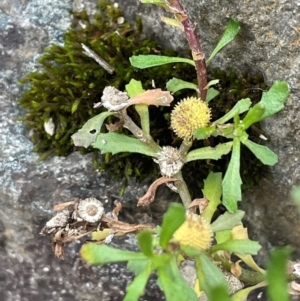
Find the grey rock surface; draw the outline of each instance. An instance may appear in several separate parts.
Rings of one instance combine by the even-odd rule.
[[[90,155],[82,156],[76,153],[64,158],[51,158],[44,162],[36,164],[37,155],[32,152],[32,144],[27,138],[23,125],[17,120],[22,113],[16,101],[21,91],[16,81],[29,71],[37,68],[36,59],[49,44],[63,42],[63,34],[70,24],[69,8],[87,8],[92,13],[95,8],[95,1],[89,0],[1,0],[0,8],[0,167],[0,300],[10,301],[59,300],[121,300],[127,283],[131,282],[131,275],[124,266],[87,267],[78,256],[80,244],[74,243],[67,248],[65,261],[55,259],[46,239],[37,234],[52,214],[53,205],[73,197],[102,197],[108,188],[117,194],[118,188],[104,173],[100,175],[92,169]],[[287,80],[292,92],[284,110],[264,123],[264,128],[271,138],[268,144],[279,156],[280,162],[271,169],[273,180],[264,180],[250,192],[246,193],[242,206],[247,213],[247,220],[252,238],[259,240],[264,247],[258,260],[264,264],[271,246],[291,244],[299,251],[300,218],[288,196],[292,186],[300,183],[298,158],[300,150],[299,130],[300,60],[300,2],[296,0],[226,1],[202,1],[182,0],[198,27],[205,52],[209,54],[220,37],[229,18],[234,16],[242,25],[242,34],[216,58],[214,64],[223,68],[233,66],[238,70],[262,73],[269,84],[278,79]],[[185,51],[186,43],[183,35],[171,28],[162,25],[159,18],[163,11],[157,7],[139,4],[138,0],[119,1],[128,19],[139,15],[143,17],[145,32],[155,37],[165,45]],[[164,300],[151,279],[144,300]],[[147,189],[132,183],[126,198],[134,201]],[[127,248],[134,247],[131,236],[115,243],[124,244]],[[250,300],[258,300],[256,292]],[[300,258],[299,252],[295,256]]]
[[[118,194],[120,185],[111,181],[107,175],[98,173],[91,167],[91,155],[82,156],[78,153],[74,153],[67,157],[54,157],[40,163],[36,163],[38,155],[32,152],[33,145],[27,138],[27,134],[22,123],[17,120],[23,113],[16,103],[21,91],[17,81],[24,75],[37,67],[36,60],[43,50],[53,42],[62,43],[64,33],[70,24],[69,8],[82,8],[82,2],[78,1],[0,1],[0,143],[1,147],[0,158],[0,301],[27,301],[110,300],[122,300],[127,284],[132,280],[132,275],[124,265],[109,265],[102,267],[89,267],[79,257],[80,243],[73,243],[66,249],[64,262],[55,258],[50,246],[50,240],[39,235],[40,230],[53,215],[53,205],[75,197],[84,198],[92,196],[101,199],[110,188],[112,193]],[[161,294],[157,288],[154,278],[149,284],[144,300],[157,300]],[[146,190],[146,186],[139,187],[136,185],[129,188],[126,199],[136,201]],[[127,248],[135,248],[133,236],[114,241],[119,245],[123,244]],[[95,3],[91,1],[89,8],[95,7]]]

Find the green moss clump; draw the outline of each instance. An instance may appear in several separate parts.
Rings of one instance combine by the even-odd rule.
[[[177,55],[174,51],[162,50],[157,43],[150,39],[141,39],[142,25],[138,19],[134,28],[127,22],[119,25],[117,21],[122,14],[120,10],[112,5],[109,1],[100,1],[99,6],[99,12],[91,19],[86,12],[72,12],[73,20],[71,27],[65,34],[63,46],[53,44],[46,50],[39,60],[42,67],[41,72],[31,72],[21,80],[21,84],[29,84],[29,90],[23,94],[19,100],[19,104],[28,111],[22,118],[31,134],[30,138],[35,145],[33,150],[41,154],[40,161],[51,155],[67,155],[75,149],[71,137],[87,120],[101,112],[103,108],[93,109],[94,103],[99,102],[105,86],[111,85],[121,90],[125,90],[125,85],[133,78],[142,81],[145,89],[152,88],[152,78],[157,87],[164,88],[167,80],[173,76],[181,77],[185,74],[193,74],[193,66],[177,64],[143,70],[136,69],[129,64],[129,56],[140,54],[160,54],[173,56]],[[98,150],[86,150],[82,148],[81,152],[94,151],[93,163],[96,168],[105,169],[109,171],[120,179],[131,176],[141,179],[150,175],[154,175],[157,171],[152,159],[136,155],[122,154],[111,157],[110,155],[100,156]],[[115,73],[111,75],[90,58],[83,53],[82,42],[115,68]],[[55,125],[55,132],[52,136],[46,133],[44,125],[51,117]],[[158,129],[162,116],[152,118],[152,123]]]

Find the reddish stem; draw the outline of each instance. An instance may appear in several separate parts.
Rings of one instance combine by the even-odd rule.
[[[169,5],[175,14],[177,18],[181,23],[184,29],[185,34],[191,50],[192,52],[192,56],[196,66],[197,79],[199,91],[199,95],[201,99],[205,101],[207,92],[205,88],[207,85],[207,71],[205,58],[205,54],[203,53],[201,45],[196,33],[196,29],[195,26],[188,17],[183,7],[178,0],[169,0]]]

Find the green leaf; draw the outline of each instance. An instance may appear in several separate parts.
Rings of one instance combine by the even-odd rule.
[[[240,141],[238,137],[235,137],[233,141],[233,145],[231,158],[225,175],[222,183],[223,197],[223,203],[229,212],[233,212],[237,210],[237,202],[241,200],[241,187],[242,181],[240,175]]]
[[[249,109],[251,105],[251,101],[250,98],[246,98],[238,101],[236,104],[229,112],[219,119],[213,122],[215,124],[223,124],[234,117],[236,115],[243,113]]]
[[[231,301],[247,301],[247,298],[250,292],[258,288],[263,287],[265,286],[265,282],[261,282],[254,286],[249,287],[241,290],[235,293],[231,296]]]
[[[154,157],[158,151],[153,150],[150,146],[144,143],[136,138],[126,136],[125,134],[121,134],[113,132],[103,133],[99,134],[96,140],[92,145],[93,147],[101,150],[101,153],[110,153],[114,154],[122,152],[140,153],[145,155]]]
[[[299,212],[300,210],[300,186],[296,186],[292,187],[291,193],[290,191],[291,198],[296,206],[297,206]]]
[[[77,111],[78,107],[80,103],[81,99],[76,99],[72,105],[71,110],[71,112],[72,114]]]
[[[145,104],[139,104],[134,106],[139,115],[141,120],[141,126],[144,133],[148,135],[150,134],[150,130],[149,113],[148,106]],[[141,82],[134,79],[131,79],[129,83],[125,86],[127,94],[128,94],[130,98],[131,98],[140,94],[144,92],[145,91],[142,86]]]
[[[271,252],[270,261],[268,265],[266,276],[267,284],[267,291],[268,295],[272,301],[289,301],[287,281],[287,276],[286,271],[288,259],[291,252],[291,248],[285,247],[286,248],[277,249]]]
[[[209,88],[207,92],[206,101],[207,103],[220,94],[221,93],[217,90],[213,88]]]
[[[145,231],[142,231],[137,234],[137,238],[139,247],[144,254],[148,257],[149,257],[153,256],[152,245],[152,233],[149,231],[143,230]]]
[[[200,283],[200,287],[207,295],[209,299],[210,300],[214,300],[212,297],[212,292],[214,289],[221,288],[225,291],[228,296],[229,294],[229,287],[224,275],[218,267],[214,264],[210,258],[208,258],[206,254],[202,253],[200,253],[198,257],[196,259],[197,275]]]
[[[127,288],[126,290],[127,292],[123,301],[137,301],[144,293],[147,282],[153,270],[152,269],[150,261],[147,266],[136,276],[132,282]]]
[[[156,269],[161,268],[159,267],[165,266],[169,263],[172,258],[173,253],[172,255],[171,255],[167,253],[163,253],[163,254],[156,255],[151,258],[152,260],[152,264],[155,268]]]
[[[230,20],[221,39],[213,51],[211,55],[208,59],[207,61],[207,65],[208,65],[219,51],[230,42],[233,40],[240,30],[240,26],[237,20],[233,19],[230,19]]]
[[[130,251],[126,251],[118,249],[108,246],[104,244],[86,243],[81,248],[80,253],[82,257],[87,263],[92,264],[103,264],[117,262],[124,262],[130,260],[143,260],[148,258],[143,254]]]
[[[221,81],[218,79],[212,79],[214,80],[210,80],[207,84],[205,88],[206,89],[207,89],[212,86],[217,84]]]
[[[251,125],[261,120],[265,110],[265,108],[261,103],[257,103],[251,108],[250,108],[242,122],[244,130],[248,129]]]
[[[190,82],[185,81],[174,77],[168,81],[166,85],[167,90],[168,90],[173,93],[175,93],[180,90],[185,89],[192,89],[196,91],[198,91],[198,86]]]
[[[227,291],[224,287],[217,287],[213,289],[212,288],[211,295],[211,299],[209,300],[227,301],[231,301],[231,299]]]
[[[180,245],[180,250],[189,257],[192,258],[193,258],[199,255],[201,252],[200,250],[194,247],[186,245]]]
[[[262,274],[265,274],[265,270],[264,270],[257,265],[253,258],[250,254],[243,255],[241,254],[234,254],[238,257],[247,265],[255,271],[256,271]]]
[[[135,105],[135,108],[138,113],[140,117],[140,121],[142,129],[145,134],[150,136],[150,125],[149,110],[148,105],[144,104],[137,104],[139,105]]]
[[[230,151],[232,146],[232,142],[228,142],[226,143],[220,144],[215,147],[205,147],[196,149],[189,152],[186,157],[186,162],[194,161],[195,160],[212,159],[216,160],[220,159],[223,155],[228,154]]]
[[[164,17],[166,16],[161,16],[161,21],[171,26],[173,26],[178,28],[182,30],[183,30],[183,27],[180,21],[176,19],[172,18]]]
[[[251,151],[263,164],[272,166],[276,164],[278,161],[278,157],[272,150],[265,146],[257,144],[248,139],[244,141],[243,140],[243,144],[247,146]]]
[[[144,92],[145,90],[143,89],[141,81],[138,81],[134,79],[131,79],[129,83],[126,86],[125,84],[126,91],[129,97],[131,98]]]
[[[204,182],[204,187],[202,190],[204,197],[206,197],[209,201],[208,205],[205,209],[201,215],[208,221],[210,222],[212,217],[216,210],[218,205],[221,203],[222,187],[222,173],[219,172],[217,173],[210,172],[208,176]]]
[[[134,67],[142,69],[158,66],[167,64],[172,63],[178,63],[182,62],[183,63],[187,63],[192,65],[195,66],[195,64],[193,60],[184,58],[176,57],[172,57],[156,55],[139,55],[137,56],[133,56],[129,58],[131,65]]]
[[[275,81],[274,83],[269,90],[269,91],[263,93],[261,100],[259,103],[265,107],[265,111],[261,119],[262,120],[275,114],[280,111],[284,107],[284,103],[288,96],[289,96],[290,92],[289,88],[286,82],[282,81]]]
[[[257,253],[261,248],[261,247],[258,242],[247,239],[236,239],[234,240],[230,240],[213,246],[209,251],[213,253],[220,250],[226,250],[233,253],[238,253],[244,255],[246,254],[257,255]]]
[[[75,146],[82,146],[86,148],[88,148],[92,143],[96,141],[96,139],[100,132],[103,123],[106,118],[110,116],[117,114],[113,112],[104,112],[88,120],[79,131],[71,136]]]
[[[237,225],[242,224],[242,222],[241,221],[245,213],[244,211],[239,210],[233,213],[226,212],[218,217],[218,219],[211,224],[212,231],[214,232],[226,230],[230,230]]]
[[[196,294],[193,290],[183,278],[178,268],[175,257],[173,257],[168,266],[161,267],[157,270],[158,274],[158,284],[160,288],[164,291],[167,301],[197,301],[198,299]]]
[[[147,257],[144,258],[146,259],[134,260],[129,260],[127,263],[127,268],[131,271],[136,275],[140,273],[141,271],[145,269],[145,268],[149,263],[152,260]]]
[[[212,133],[214,133],[216,129],[216,125],[211,125],[213,126],[209,126],[197,129],[196,131],[195,129],[194,135],[196,139],[201,140],[205,139],[212,135]]]
[[[224,231],[220,231],[216,232],[215,237],[217,244],[220,244],[227,241],[231,239],[231,231],[229,230],[222,230]]]
[[[164,214],[159,243],[162,248],[166,249],[168,244],[174,233],[181,225],[185,220],[185,211],[184,207],[180,204],[175,203],[171,203],[166,213]]]

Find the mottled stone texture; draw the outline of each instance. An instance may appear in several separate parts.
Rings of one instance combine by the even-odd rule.
[[[89,154],[83,157],[75,153],[66,158],[52,158],[36,165],[37,155],[32,153],[32,145],[26,137],[26,133],[18,118],[22,113],[16,102],[21,91],[17,84],[18,78],[37,67],[36,59],[51,42],[63,42],[63,33],[71,23],[68,11],[71,7],[80,9],[86,6],[91,13],[95,7],[95,0],[1,0],[0,5],[0,148],[0,162],[0,300],[10,301],[59,300],[122,300],[125,286],[130,280],[130,274],[123,266],[115,265],[98,268],[86,266],[78,257],[79,243],[68,246],[65,261],[58,261],[51,252],[47,240],[37,234],[51,214],[53,204],[75,197],[102,196],[109,187],[117,193],[117,186],[105,175],[93,171]],[[234,17],[242,24],[241,35],[216,58],[214,64],[224,68],[232,66],[239,70],[263,74],[268,85],[277,79],[287,80],[292,92],[284,110],[264,123],[264,127],[271,139],[267,144],[279,155],[280,163],[271,169],[273,180],[262,180],[259,186],[246,193],[242,207],[247,213],[247,220],[252,238],[259,240],[264,247],[258,260],[264,264],[270,246],[289,244],[299,248],[300,219],[288,196],[291,186],[300,182],[298,163],[299,151],[299,124],[300,56],[300,2],[295,0],[261,1],[182,0],[198,28],[205,52],[209,54],[220,37],[229,18]],[[166,46],[185,51],[186,43],[183,35],[176,30],[162,25],[160,21],[162,10],[156,7],[139,4],[137,0],[122,0],[120,4],[124,9],[127,17],[133,19],[138,15],[142,17],[146,34],[151,34]],[[144,300],[164,300],[157,293],[153,280],[148,287]],[[132,201],[142,194],[146,187],[131,186],[127,199]],[[129,239],[118,242],[131,246]]]

